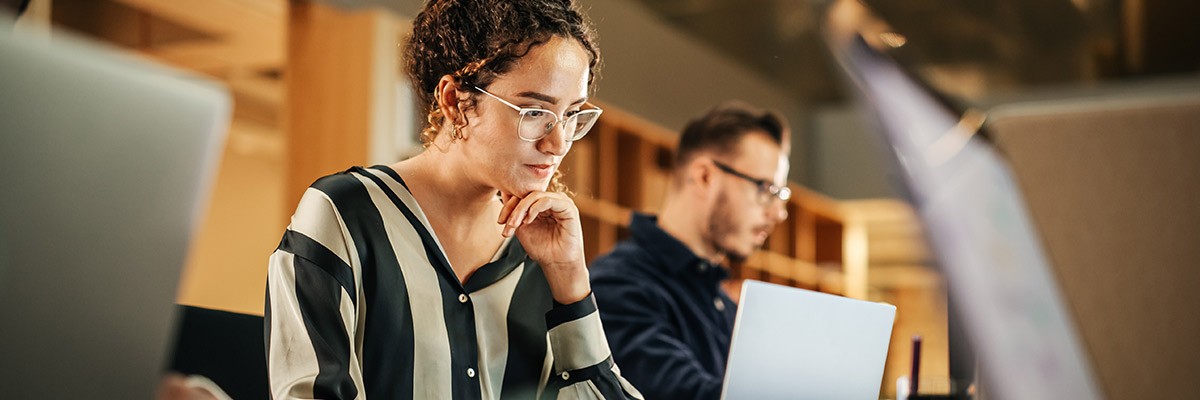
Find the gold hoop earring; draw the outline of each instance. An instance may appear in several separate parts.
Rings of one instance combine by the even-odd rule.
[[[459,125],[452,125],[452,131],[451,138],[455,141],[464,139],[464,136],[462,135],[461,128]]]

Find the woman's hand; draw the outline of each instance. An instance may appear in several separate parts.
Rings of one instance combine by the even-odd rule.
[[[573,201],[562,193],[535,191],[522,198],[506,194],[502,195],[503,206],[497,222],[505,225],[502,234],[507,237],[515,234],[522,244],[529,257],[541,265],[555,300],[563,304],[571,304],[583,299],[591,292],[585,261],[583,240],[579,212]]]

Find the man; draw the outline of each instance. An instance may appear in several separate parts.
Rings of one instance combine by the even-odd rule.
[[[717,399],[720,395],[736,309],[735,304],[718,286],[728,275],[727,266],[745,260],[763,243],[775,224],[787,218],[785,203],[791,193],[787,186],[789,130],[784,120],[773,112],[760,110],[743,103],[733,102],[720,105],[689,123],[681,135],[670,184],[659,217],[635,213],[630,228],[633,237],[618,244],[612,252],[596,260],[591,268],[592,286],[615,360],[629,381],[643,392],[647,399]]]

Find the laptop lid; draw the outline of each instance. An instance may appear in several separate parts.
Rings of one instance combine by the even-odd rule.
[[[190,238],[209,190],[229,116],[229,97],[223,89],[202,80],[68,38],[67,33],[56,31],[53,40],[19,36],[0,23],[0,186],[0,345],[0,384],[5,398],[24,399],[151,399],[165,366],[178,280]]]
[[[722,399],[878,399],[895,313],[894,306],[757,281],[745,281],[742,288],[722,394]]]

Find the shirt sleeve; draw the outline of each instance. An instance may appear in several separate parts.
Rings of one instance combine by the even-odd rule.
[[[554,361],[554,368],[547,384],[546,397],[561,399],[643,399],[641,393],[622,377],[619,369],[613,360],[599,316],[594,296],[590,295],[581,301],[568,305],[556,304],[546,315],[550,346]]]
[[[668,303],[648,288],[625,279],[607,277],[591,282],[599,303],[603,308],[604,327],[613,344],[612,348],[628,374],[638,386],[643,388],[650,399],[719,399],[724,377],[709,373],[698,360],[692,349],[679,339],[680,335],[667,321]]]
[[[273,399],[356,399],[364,397],[361,369],[352,339],[355,335],[357,295],[343,230],[332,203],[321,192],[310,189],[305,194],[278,248],[269,258],[267,294],[265,316],[265,333],[270,391]]]

